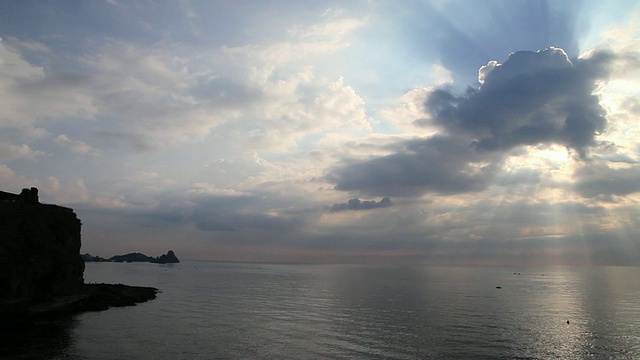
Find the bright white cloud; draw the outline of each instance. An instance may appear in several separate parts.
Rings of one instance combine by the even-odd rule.
[[[403,95],[398,101],[399,105],[394,108],[383,108],[379,113],[383,118],[395,126],[404,131],[418,132],[427,135],[435,133],[436,129],[428,127],[428,122],[425,118],[424,108],[426,99],[433,88],[421,86],[413,89]],[[415,127],[416,123],[424,125],[420,127]]]
[[[0,41],[0,96],[3,100],[3,105],[0,109],[0,127],[20,127],[32,124],[37,120],[65,117],[88,117],[92,112],[91,98],[84,87],[84,78],[69,74],[48,75],[43,67],[34,65],[27,61],[20,52],[21,48],[41,50],[47,46],[31,41],[22,42],[16,39],[12,39]]]
[[[58,145],[64,147],[75,153],[84,155],[91,154],[97,154],[93,148],[89,145],[84,142],[77,140],[73,140],[69,138],[66,135],[62,134],[52,140]]]
[[[83,71],[63,74],[49,73],[25,60],[16,49],[41,46],[32,42],[24,43],[14,40],[16,48],[2,47],[3,66],[0,75],[8,80],[0,91],[6,94],[9,106],[3,107],[3,122],[14,126],[27,124],[45,118],[96,119],[123,134],[144,134],[160,144],[169,144],[203,139],[222,124],[236,130],[236,138],[261,146],[287,149],[306,136],[323,131],[367,130],[369,124],[364,111],[364,102],[342,78],[333,79],[321,76],[306,62],[317,56],[325,56],[348,46],[349,35],[363,24],[363,20],[326,16],[324,22],[307,27],[301,26],[292,31],[293,41],[212,49],[204,52],[177,44],[160,44],[144,47],[121,41],[109,40],[96,52],[83,55],[78,65]],[[10,90],[17,87],[25,89],[21,96]],[[73,151],[80,151],[80,144],[76,143]],[[104,133],[114,131],[110,129],[97,129]],[[64,139],[58,138],[60,145]]]

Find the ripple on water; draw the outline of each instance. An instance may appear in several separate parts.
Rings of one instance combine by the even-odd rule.
[[[640,358],[640,303],[635,299],[640,291],[640,271],[636,268],[483,268],[265,265],[185,262],[179,266],[165,267],[148,264],[87,264],[86,280],[97,282],[116,282],[158,287],[163,291],[156,300],[135,307],[83,314],[54,332],[59,335],[35,333],[33,343],[16,341],[3,347],[3,353],[18,358],[29,358],[35,351],[44,354],[44,358],[99,359],[301,359],[431,359],[452,358],[527,359]]]

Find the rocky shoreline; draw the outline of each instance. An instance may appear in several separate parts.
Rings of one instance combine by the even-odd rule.
[[[43,320],[85,312],[105,310],[111,307],[129,306],[154,299],[159,289],[148,287],[129,286],[120,284],[84,284],[84,261],[80,254],[81,242],[81,222],[71,208],[39,203],[37,188],[24,188],[20,194],[16,194],[0,191],[0,330],[27,328]],[[179,261],[171,250],[167,255],[163,255],[157,258],[149,258],[157,262],[168,262]]]
[[[0,323],[3,331],[13,328],[22,328],[29,327],[39,320],[56,318],[91,311],[100,311],[115,307],[134,306],[139,303],[155,299],[159,290],[151,287],[130,286],[121,284],[84,284],[79,292],[68,295],[48,297],[35,297],[23,299],[0,300]]]

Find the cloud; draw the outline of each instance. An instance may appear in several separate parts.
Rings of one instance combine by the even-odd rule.
[[[10,23],[0,25],[7,37],[0,45],[0,160],[0,182],[10,190],[37,185],[46,201],[73,204],[90,231],[86,242],[108,247],[179,243],[200,258],[209,249],[221,250],[249,244],[264,255],[273,247],[333,253],[414,252],[428,259],[525,259],[544,243],[544,256],[557,250],[570,252],[581,243],[572,234],[594,234],[637,229],[637,216],[638,117],[640,106],[636,96],[622,98],[636,81],[614,43],[611,52],[599,50],[577,57],[577,18],[588,20],[573,3],[504,2],[472,4],[459,0],[402,3],[361,1],[334,4],[348,10],[327,10],[328,2],[287,2],[246,7],[232,2],[180,1],[167,6],[115,0],[83,6],[79,13],[57,5],[27,6],[14,14]],[[551,45],[560,47],[537,52],[508,53],[521,49],[543,49]],[[634,38],[625,27],[610,36]],[[602,93],[610,89],[620,96],[613,101]],[[610,87],[614,75],[627,82]]]
[[[212,196],[231,197],[236,197],[249,196],[251,193],[239,191],[232,189],[221,188],[211,183],[200,182],[198,183],[193,183],[189,191],[190,194],[201,196],[204,195]]]
[[[196,203],[194,210],[192,219],[198,229],[206,231],[238,231],[246,229],[279,230],[293,229],[300,224],[292,219],[296,216],[287,216],[273,209],[266,208],[263,200],[255,196],[237,196],[201,196],[194,199]]]
[[[289,35],[286,41],[277,41],[264,45],[253,44],[225,49],[229,55],[240,55],[241,58],[247,56],[256,64],[261,65],[280,66],[286,64],[300,66],[300,62],[306,62],[310,57],[331,54],[350,46],[354,33],[367,23],[367,19],[343,16],[339,12],[327,11],[318,23],[289,27],[288,31]]]
[[[44,155],[44,152],[31,149],[28,145],[24,144],[18,146],[4,143],[0,143],[0,160],[8,161],[9,160],[21,158],[26,158],[33,159],[40,156]]]
[[[417,87],[404,94],[399,100],[400,104],[394,108],[390,109],[386,108],[380,110],[379,113],[384,119],[400,129],[408,132],[415,133],[420,130],[424,129],[424,133],[434,134],[437,129],[433,128],[429,128],[430,120],[425,118],[424,107],[424,101],[433,90],[432,88],[424,87]]]
[[[557,144],[574,150],[585,160],[589,148],[598,145],[597,137],[607,126],[606,113],[594,92],[599,80],[606,80],[615,56],[607,52],[596,52],[585,58],[570,60],[562,49],[550,48],[542,51],[521,51],[513,54],[502,64],[492,61],[481,68],[479,73],[482,84],[478,89],[468,88],[466,95],[458,96],[447,90],[438,89],[425,92],[424,117],[414,121],[414,125],[439,128],[438,134],[422,139],[402,141],[396,144],[397,150],[391,154],[362,160],[345,159],[341,164],[329,170],[328,180],[336,184],[335,190],[358,191],[369,195],[390,196],[412,196],[425,193],[450,194],[483,191],[500,170],[502,162],[517,148],[528,146],[553,146]]]
[[[316,79],[312,69],[301,69],[276,80],[270,79],[253,79],[249,81],[257,81],[256,86],[262,88],[267,95],[263,101],[253,105],[253,108],[219,128],[230,136],[238,139],[240,143],[259,149],[277,152],[289,151],[297,147],[301,141],[312,136],[319,136],[334,132],[348,132],[370,130],[370,123],[364,107],[364,100],[341,77],[335,80],[325,79]]]
[[[35,179],[22,175],[5,165],[0,164],[0,184],[2,184],[2,190],[19,193],[22,188],[36,187],[40,189],[40,202],[64,205],[86,203],[89,199],[88,190],[83,179],[81,178],[72,179],[62,185],[58,178],[51,176],[47,178]]]
[[[612,168],[606,165],[600,164],[594,164],[596,165],[586,166],[578,170],[574,175],[575,182],[574,187],[577,192],[583,196],[589,198],[600,197],[607,201],[613,201],[614,197],[618,197],[640,192],[640,166],[634,165],[621,168]]]
[[[0,182],[2,185],[2,190],[12,192],[19,193],[22,188],[30,187],[35,185],[37,183],[35,181],[26,177],[22,175],[17,174],[13,169],[5,165],[0,164]]]
[[[380,208],[384,208],[388,207],[392,205],[392,201],[389,197],[385,197],[377,202],[374,200],[366,200],[362,201],[358,198],[354,198],[345,203],[336,203],[332,205],[329,211],[331,212],[354,211],[364,210],[368,210]]]
[[[149,151],[155,149],[153,145],[149,143],[148,139],[142,134],[129,133],[125,132],[103,131],[96,131],[92,134],[101,140],[105,140],[109,142],[114,142],[117,144],[123,143],[127,145],[137,152],[144,152]]]
[[[0,128],[9,128],[29,126],[37,120],[54,117],[73,117],[87,115],[87,109],[91,107],[90,100],[85,91],[78,91],[79,84],[73,75],[65,74],[49,75],[42,66],[35,65],[26,60],[26,56],[21,51],[31,51],[39,46],[44,48],[44,45],[31,41],[22,42],[13,38],[0,41],[0,96],[3,100],[3,104],[0,108]]]
[[[43,190],[43,195],[45,195],[45,199],[49,198],[52,203],[59,204],[72,204],[83,203],[89,201],[88,189],[86,187],[84,179],[80,178],[72,180],[61,186],[59,179],[55,177],[49,177],[48,182]]]
[[[390,196],[413,196],[428,192],[443,194],[451,194],[480,191],[486,187],[498,169],[500,156],[491,154],[482,154],[474,149],[466,137],[460,137],[436,135],[426,139],[410,140],[396,144],[402,148],[393,154],[362,161],[348,161],[330,170],[327,179],[336,184],[335,189],[345,191],[359,191],[369,195]]]
[[[53,139],[54,143],[65,148],[66,148],[75,153],[84,155],[88,154],[92,154],[97,155],[98,153],[89,145],[84,142],[77,140],[69,139],[66,135],[62,134]]]
[[[331,131],[360,131],[369,129],[369,119],[365,112],[364,101],[337,71],[330,72],[317,63],[318,57],[331,56],[348,47],[356,31],[365,24],[365,20],[329,11],[317,21],[297,21],[277,40],[249,42],[239,46],[218,44],[203,50],[198,44],[177,42],[169,40],[147,44],[109,37],[92,41],[81,54],[72,54],[69,49],[14,38],[0,43],[0,95],[6,105],[0,108],[0,127],[17,127],[36,123],[48,129],[62,122],[72,121],[83,127],[89,120],[93,122],[92,131],[104,138],[119,139],[128,143],[137,151],[148,151],[151,144],[161,146],[204,140],[213,133],[226,133],[225,138],[235,138],[237,144],[275,151],[292,150],[304,139]],[[69,137],[68,129],[60,129]]]
[[[489,63],[480,70],[482,85],[479,89],[470,89],[465,96],[457,96],[445,90],[437,90],[430,93],[424,106],[431,120],[449,133],[465,134],[473,138],[479,151],[506,151],[518,146],[557,143],[576,150],[583,159],[587,156],[587,148],[596,144],[595,136],[605,130],[606,124],[605,111],[594,92],[597,87],[597,81],[606,79],[609,71],[608,66],[614,55],[600,51],[589,58],[570,60],[562,49],[550,48],[539,52],[521,51],[511,54],[503,64]]]
[[[406,45],[422,59],[439,60],[454,72],[457,81],[468,83],[474,80],[474,68],[488,59],[522,49],[541,49],[551,46],[561,47],[573,56],[578,55],[577,22],[581,14],[582,2],[518,2],[503,1],[497,2],[471,2],[460,0],[412,2],[410,7],[397,22],[406,33],[404,37],[411,43]]]

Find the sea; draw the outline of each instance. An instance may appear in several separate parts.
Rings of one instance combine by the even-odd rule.
[[[84,313],[64,319],[40,322],[33,328],[1,336],[0,359],[377,359],[640,359],[640,267],[467,267],[267,264],[185,261],[178,264],[122,263],[86,263],[85,282],[103,282],[155,287],[161,290],[156,299],[136,306]]]

